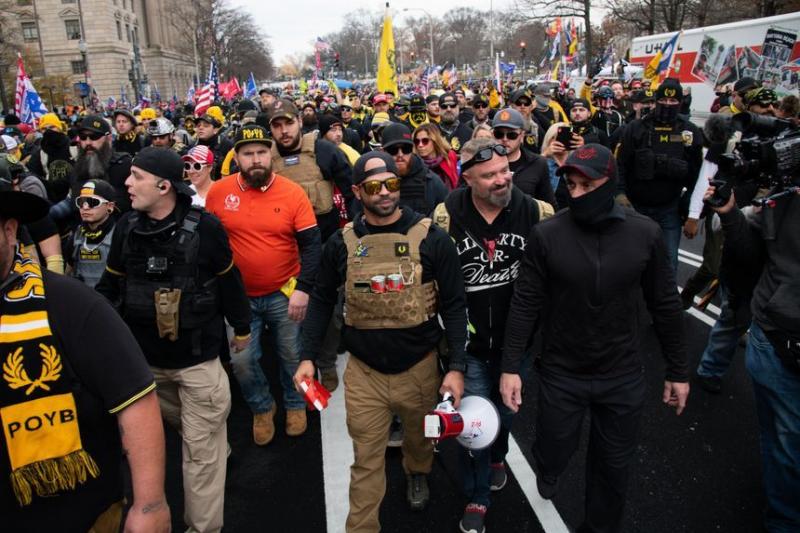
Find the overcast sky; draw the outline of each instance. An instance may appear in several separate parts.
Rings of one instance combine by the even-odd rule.
[[[364,8],[379,13],[383,12],[385,0],[341,0],[337,1],[303,0],[285,0],[265,2],[261,0],[231,0],[231,5],[242,7],[252,14],[260,28],[268,35],[276,64],[280,65],[284,57],[297,52],[312,53],[316,37],[340,30],[343,26],[343,18],[346,13]],[[513,4],[513,0],[431,0],[399,0],[391,3],[394,25],[404,25],[404,19],[409,16],[418,17],[425,15],[421,11],[402,12],[403,8],[425,8],[433,17],[440,17],[452,8],[466,5],[481,10],[488,10],[492,4],[494,9],[506,9]]]

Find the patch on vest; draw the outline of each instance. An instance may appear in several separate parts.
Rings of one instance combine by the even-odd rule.
[[[400,257],[405,257],[410,255],[408,242],[394,242],[394,250],[395,256]]]
[[[461,147],[461,144],[459,138],[454,136],[451,140],[451,146],[454,151],[459,151]]]
[[[284,164],[287,166],[294,166],[299,164],[300,160],[299,156],[295,155],[290,157],[284,158]]]
[[[359,242],[355,249],[354,254],[355,257],[368,257],[368,253],[369,247],[365,246],[363,243]]]
[[[81,261],[101,261],[101,252],[97,249],[91,250],[83,249],[83,247],[80,251],[79,257]]]
[[[527,145],[535,145],[536,143],[536,138],[532,135],[526,135],[525,137],[525,141]]]
[[[55,160],[48,164],[48,180],[67,180],[73,171],[73,167],[69,162],[62,160]]]

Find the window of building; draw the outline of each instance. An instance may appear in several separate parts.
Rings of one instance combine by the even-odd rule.
[[[61,0],[61,3],[64,4],[69,4],[74,3],[77,1],[75,0]]]
[[[66,30],[67,38],[71,40],[80,40],[81,36],[80,23],[78,19],[69,19],[64,21]]]
[[[131,0],[130,6],[131,12],[135,12],[135,0]]]
[[[129,42],[131,42],[132,37],[131,32],[130,25],[128,24],[125,25],[126,30],[127,40]]]
[[[117,32],[118,40],[122,40],[122,34],[121,23],[120,21],[116,21],[116,28]]]
[[[122,5],[123,9],[127,9],[127,4],[126,0],[122,0]]]
[[[133,31],[133,38],[135,43],[139,43],[139,39],[138,26],[134,26]]]
[[[85,73],[86,69],[85,64],[83,60],[78,60],[76,61],[71,61],[71,67],[73,75],[80,75]]]
[[[23,37],[25,41],[34,41],[38,40],[38,30],[37,26],[35,22],[21,22]]]
[[[32,5],[32,0],[17,0],[17,5],[22,6],[28,6]]]

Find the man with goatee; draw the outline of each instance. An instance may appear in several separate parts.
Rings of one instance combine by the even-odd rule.
[[[300,436],[307,428],[305,400],[293,387],[292,378],[299,363],[299,326],[305,316],[310,292],[315,280],[321,252],[320,233],[311,203],[303,188],[289,179],[273,172],[271,149],[272,142],[266,129],[253,123],[240,128],[234,144],[235,158],[240,172],[226,177],[215,183],[206,197],[206,209],[218,217],[229,234],[235,262],[242,274],[252,313],[250,348],[232,355],[233,369],[246,401],[254,415],[253,435],[256,445],[267,445],[275,435],[274,417],[276,405],[259,362],[261,355],[260,335],[266,323],[275,350],[281,362],[280,379],[283,390],[287,436]]]

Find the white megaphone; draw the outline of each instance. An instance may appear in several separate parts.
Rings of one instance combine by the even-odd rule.
[[[472,396],[462,397],[458,411],[454,408],[450,394],[446,393],[442,401],[424,418],[424,437],[439,440],[453,436],[464,447],[471,450],[479,450],[489,447],[498,436],[500,428],[500,420],[498,410],[492,402],[482,396]]]

